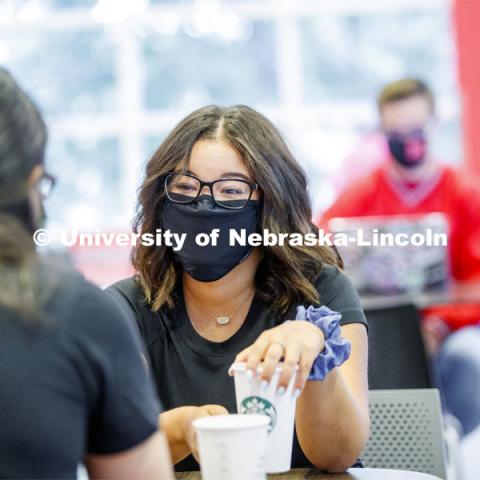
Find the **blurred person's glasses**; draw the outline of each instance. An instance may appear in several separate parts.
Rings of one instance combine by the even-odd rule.
[[[49,198],[56,184],[56,178],[52,175],[45,172],[38,182],[38,187],[42,200]]]
[[[164,185],[167,198],[174,203],[187,204],[194,202],[199,197],[200,193],[205,186],[209,188],[214,201],[218,206],[229,209],[241,209],[245,207],[250,199],[254,191],[258,190],[258,184],[246,180],[236,179],[221,179],[210,182],[205,182],[190,174],[172,173],[166,176]]]
[[[384,132],[387,137],[402,140],[414,137],[421,137],[426,136],[427,132],[427,128],[416,128],[418,129],[414,129],[407,132],[401,132],[397,131],[387,130]]]
[[[433,134],[437,122],[433,119],[429,119],[424,125],[404,131],[400,131],[384,129],[382,128],[380,129],[386,136],[391,137],[403,139],[414,136],[429,136]]]

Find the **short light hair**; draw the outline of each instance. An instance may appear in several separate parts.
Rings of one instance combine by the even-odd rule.
[[[385,85],[378,95],[377,102],[379,111],[382,112],[383,108],[387,105],[418,96],[425,98],[430,105],[432,113],[435,111],[435,101],[433,93],[429,86],[424,81],[413,78],[404,78]]]

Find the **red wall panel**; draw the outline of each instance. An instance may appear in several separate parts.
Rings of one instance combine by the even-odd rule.
[[[463,117],[463,129],[465,157],[465,167],[480,176],[480,0],[455,0],[453,12],[453,18],[457,43],[459,79],[462,99]]]

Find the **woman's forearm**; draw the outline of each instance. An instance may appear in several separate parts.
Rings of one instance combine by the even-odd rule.
[[[329,471],[338,472],[344,471],[352,465],[361,453],[368,437],[369,429],[368,415],[356,399],[343,378],[339,369],[334,369],[324,381],[309,381],[297,402],[296,419],[296,428],[300,444],[308,459],[318,468]]]
[[[188,420],[194,417],[197,409],[197,407],[191,406],[187,406],[183,407],[179,407],[162,413],[159,417],[159,423],[162,430],[165,434],[170,450],[173,463],[176,464],[188,456],[191,452],[190,448],[186,440],[186,428]]]
[[[362,452],[369,436],[368,382],[367,377],[368,353],[368,341],[365,327],[359,323],[342,326],[342,336],[351,342],[352,348],[350,358],[342,365],[332,370],[323,381],[309,381],[298,400],[296,415],[296,424],[299,442],[308,459],[318,468],[335,472],[343,471],[351,466]]]

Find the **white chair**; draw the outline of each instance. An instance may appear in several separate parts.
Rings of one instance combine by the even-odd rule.
[[[404,390],[371,390],[369,396],[371,427],[371,435],[365,450],[361,457],[366,467],[375,468],[387,468],[422,472],[431,474],[446,480],[460,480],[459,470],[456,466],[455,451],[452,447],[458,444],[458,438],[453,438],[455,434],[455,428],[445,428],[442,413],[438,389],[406,389]]]

